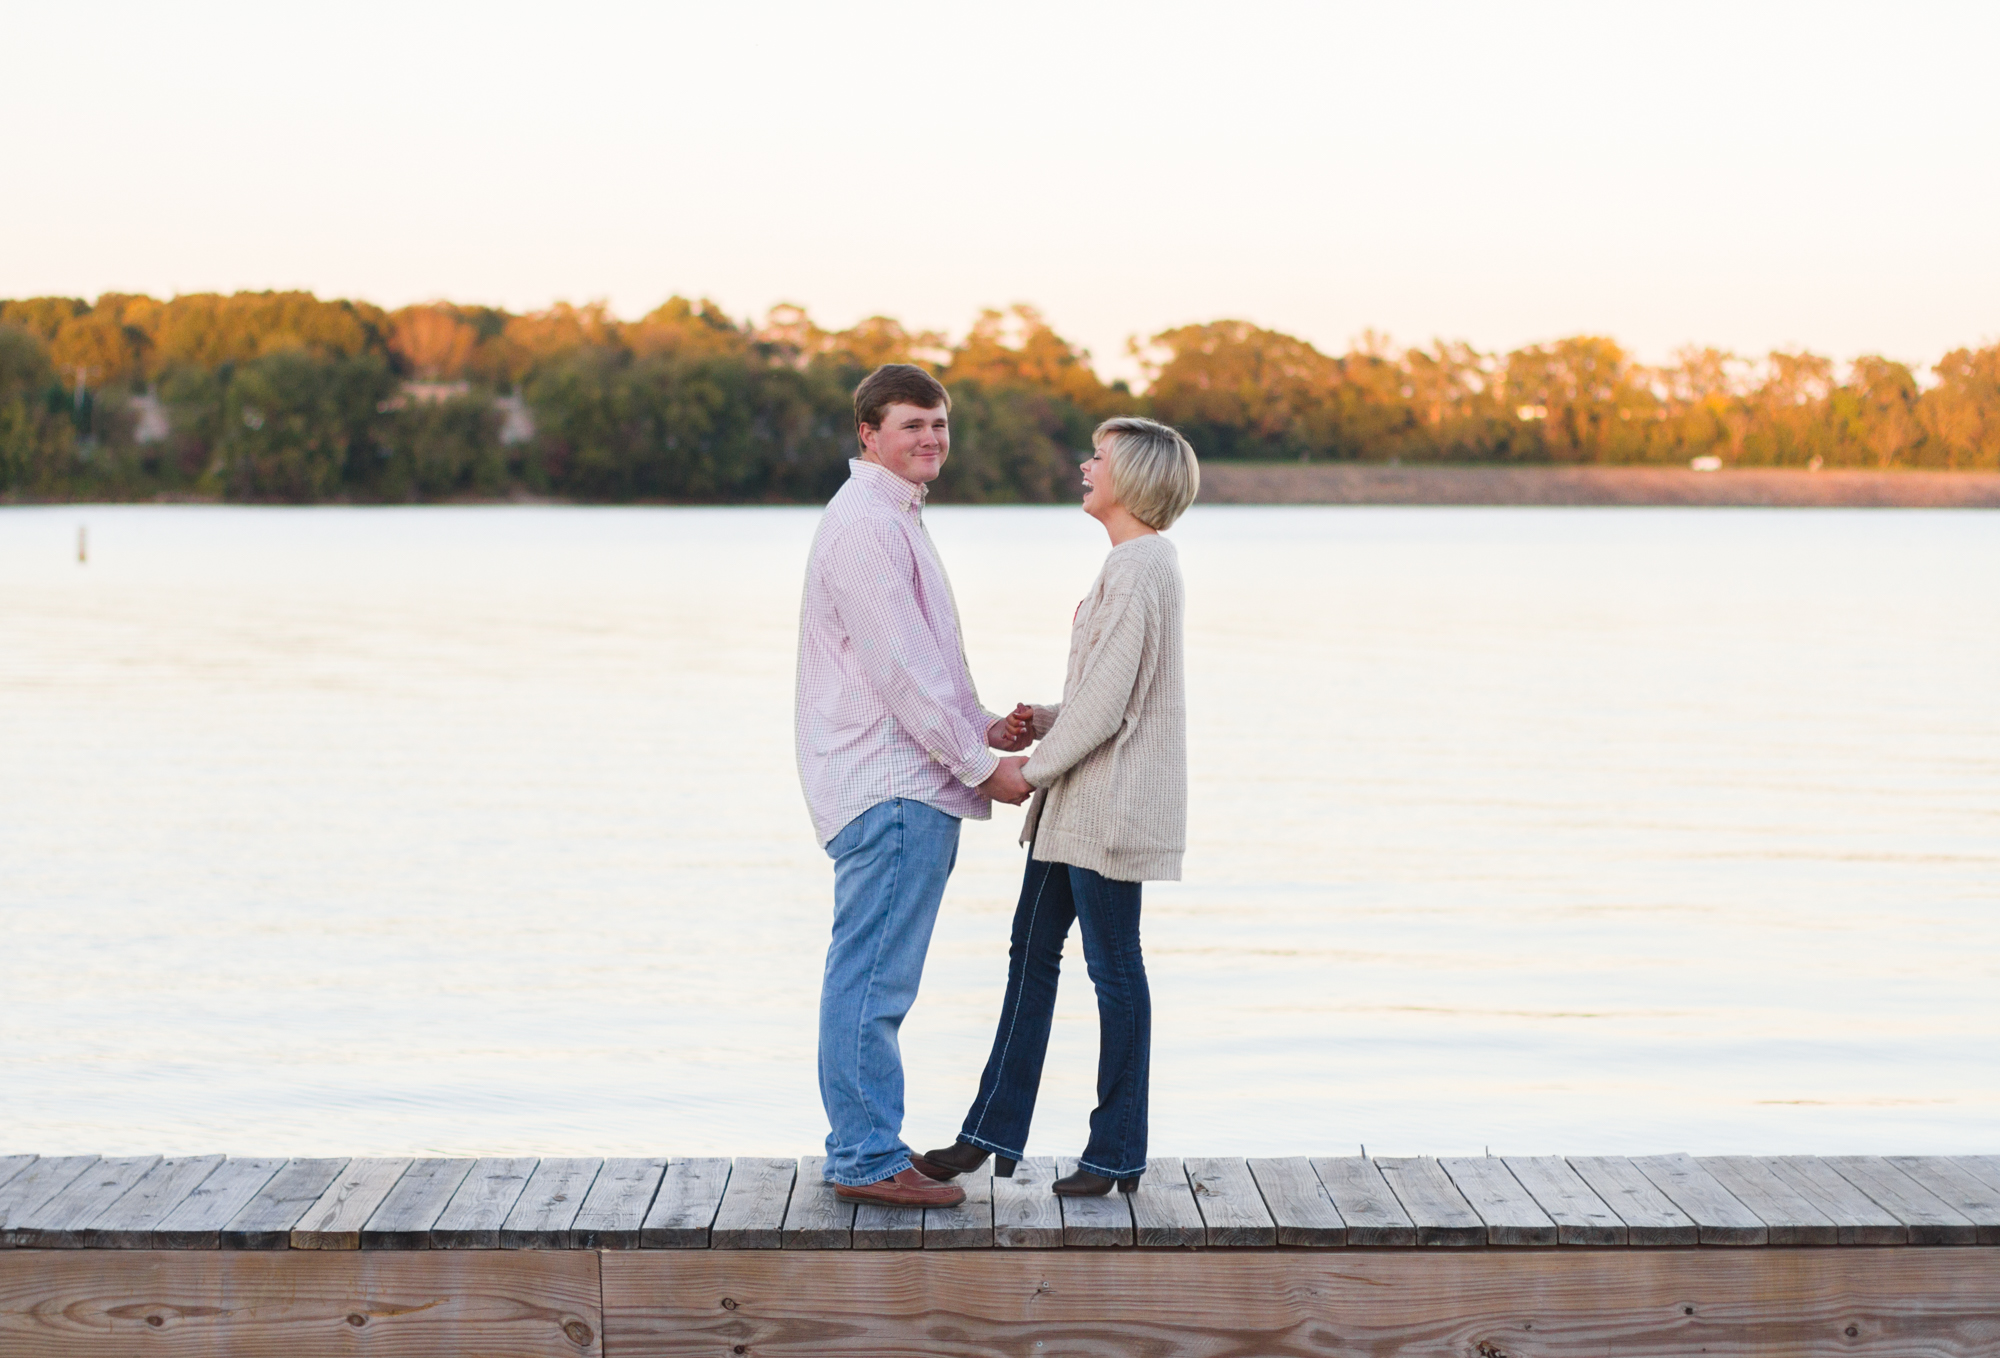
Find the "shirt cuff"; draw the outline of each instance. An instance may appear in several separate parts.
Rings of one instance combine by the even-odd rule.
[[[992,776],[998,765],[999,757],[990,750],[981,748],[977,757],[954,771],[954,775],[966,786],[975,788]]]

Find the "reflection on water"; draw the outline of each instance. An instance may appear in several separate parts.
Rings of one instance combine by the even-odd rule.
[[[1161,1153],[1351,1151],[1990,1151],[2000,1144],[2000,520],[1974,512],[1202,508],[1175,531],[1189,585],[1192,784],[1188,881],[1148,888],[1146,937],[1157,1010],[1154,1145]],[[0,1149],[43,1151],[801,1153],[819,1142],[812,1025],[831,881],[798,795],[789,741],[793,634],[809,510],[59,508],[0,512],[0,1089]],[[1057,696],[1070,613],[1104,552],[1096,526],[1071,509],[937,509],[930,516],[964,610],[974,671],[989,706]],[[905,1030],[914,1142],[948,1139],[975,1087],[1004,973],[1019,811],[968,827],[919,1006]],[[1033,1151],[1073,1153],[1091,1100],[1095,1017],[1080,964],[1066,984]]]

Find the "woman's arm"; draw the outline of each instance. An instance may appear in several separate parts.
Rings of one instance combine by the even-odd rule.
[[[1038,788],[1049,785],[1117,732],[1124,720],[1141,665],[1149,623],[1148,591],[1142,587],[1123,589],[1105,600],[1107,616],[1086,658],[1076,688],[1052,714],[1050,728],[1022,771],[1028,782]]]

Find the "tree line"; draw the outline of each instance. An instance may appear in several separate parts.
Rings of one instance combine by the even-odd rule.
[[[52,297],[0,302],[0,495],[10,499],[201,497],[251,502],[419,501],[529,494],[604,501],[778,502],[823,500],[838,487],[853,449],[850,391],[879,362],[919,362],[937,373],[954,394],[953,474],[938,486],[945,500],[1047,502],[1072,494],[1073,468],[1095,422],[1111,413],[1145,412],[1182,428],[1205,458],[1480,463],[1679,463],[1706,456],[1734,466],[2000,469],[2000,345],[1952,351],[1922,381],[1908,365],[1869,355],[1844,366],[1810,352],[1775,352],[1755,361],[1715,349],[1684,349],[1667,367],[1644,366],[1611,339],[1584,335],[1497,354],[1446,341],[1404,350],[1371,333],[1342,355],[1239,320],[1174,327],[1135,348],[1147,379],[1143,391],[1100,380],[1084,350],[1057,334],[1031,306],[984,311],[957,341],[877,316],[845,330],[823,330],[800,307],[778,306],[760,322],[734,320],[711,302],[673,298],[639,320],[618,320],[601,304],[520,314],[441,302],[390,311],[362,302],[269,292],[231,295]]]

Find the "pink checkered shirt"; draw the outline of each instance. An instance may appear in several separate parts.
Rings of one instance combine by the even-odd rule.
[[[965,660],[956,606],[941,562],[920,517],[927,490],[870,461],[852,459],[851,476],[823,513],[809,559],[801,617],[796,706],[797,756],[806,800],[822,846],[873,805],[899,797],[917,800],[958,818],[986,819],[991,802],[976,790],[998,763],[985,738],[996,716],[981,707]]]

